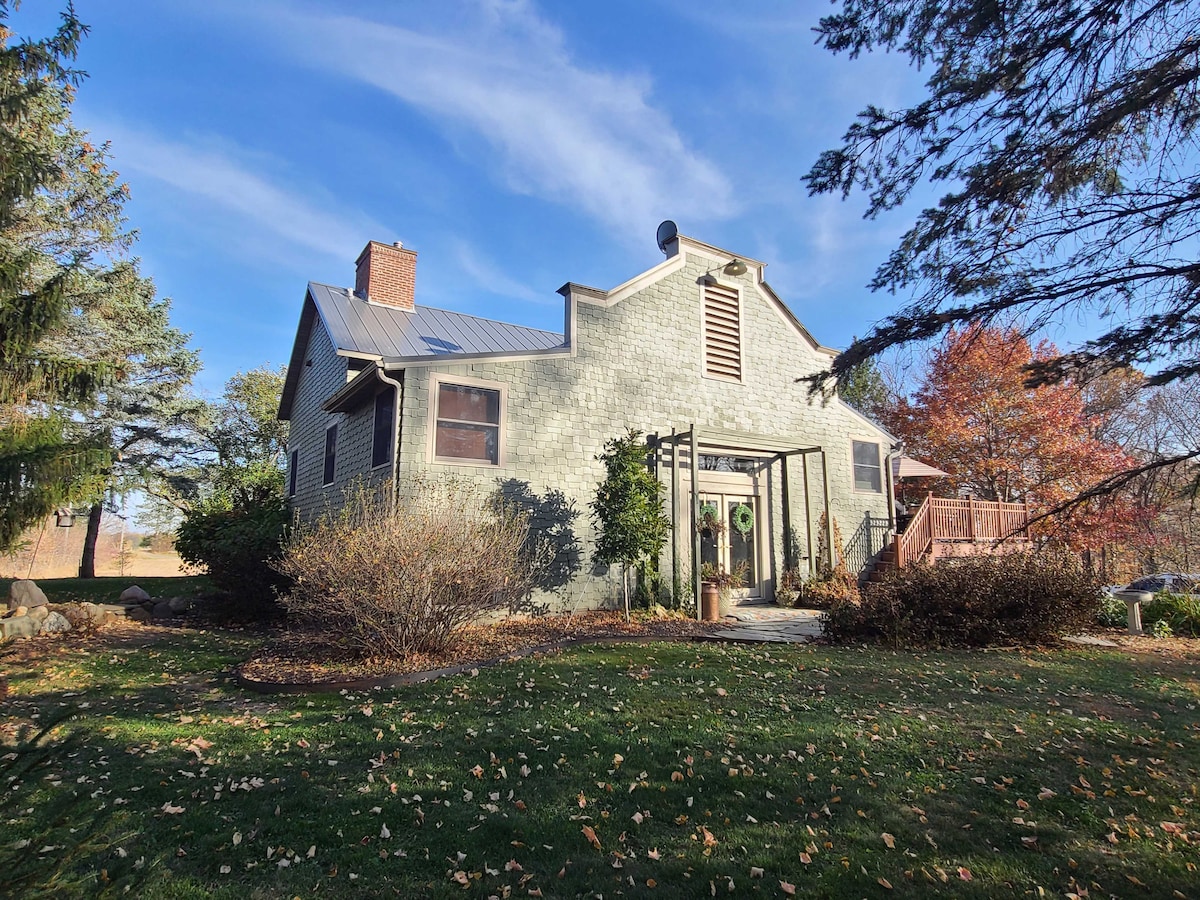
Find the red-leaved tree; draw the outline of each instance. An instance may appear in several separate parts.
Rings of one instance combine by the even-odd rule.
[[[981,499],[1029,503],[1033,514],[1046,513],[1110,476],[1133,465],[1133,461],[1117,443],[1099,439],[1099,422],[1089,413],[1079,388],[1070,381],[1036,387],[1026,386],[1029,364],[1054,357],[1057,351],[1048,341],[1033,347],[1017,329],[977,326],[950,332],[932,355],[922,384],[911,400],[902,402],[892,426],[905,441],[909,452],[951,473],[957,489]],[[1072,508],[1043,522],[1040,531],[1078,549],[1091,549],[1132,534],[1141,518],[1148,514],[1128,496],[1114,495]]]

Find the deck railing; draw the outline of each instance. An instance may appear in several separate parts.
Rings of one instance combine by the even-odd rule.
[[[1003,540],[1029,540],[1029,512],[1027,504],[977,500],[973,498],[961,499],[936,498],[931,493],[924,501],[897,542],[897,566],[903,567],[936,550],[937,544],[994,543]]]

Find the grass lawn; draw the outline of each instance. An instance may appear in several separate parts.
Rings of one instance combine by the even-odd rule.
[[[24,725],[60,723],[32,748],[2,751],[0,895],[17,896],[265,897],[309,895],[415,897],[811,896],[852,897],[896,895],[1199,897],[1200,676],[1193,656],[1082,649],[1040,653],[921,654],[796,646],[755,648],[674,643],[584,648],[419,686],[368,694],[265,698],[239,691],[228,673],[260,640],[244,635],[124,626],[95,638],[29,642],[0,659],[8,684],[5,743]]]
[[[135,583],[156,598],[184,597],[191,598],[203,596],[212,590],[208,576],[194,576],[164,577],[99,577],[91,579],[68,578],[50,579],[35,579],[51,603],[67,602],[116,603],[122,591]],[[0,579],[0,601],[7,602],[12,579]]]

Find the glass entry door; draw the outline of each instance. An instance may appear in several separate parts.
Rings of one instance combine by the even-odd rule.
[[[741,599],[760,598],[760,562],[759,557],[760,535],[758,498],[752,495],[728,493],[702,492],[700,496],[701,514],[701,564],[707,563],[723,571],[738,574],[741,583],[734,590],[733,595]]]

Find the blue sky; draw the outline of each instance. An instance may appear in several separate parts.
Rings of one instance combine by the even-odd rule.
[[[506,0],[347,3],[204,0],[76,0],[77,15],[91,27],[78,63],[89,74],[75,105],[75,121],[112,146],[113,164],[133,190],[128,212],[144,271],[173,302],[173,319],[203,352],[199,388],[214,394],[235,371],[287,361],[307,280],[352,286],[354,258],[369,239],[402,242],[419,252],[416,302],[543,328],[562,329],[560,285],[569,280],[608,289],[660,261],[654,228],[668,217],[690,236],[766,262],[768,280],[821,342],[840,347],[897,306],[897,298],[867,292],[870,275],[918,211],[911,207],[874,222],[862,221],[863,198],[808,198],[800,178],[867,102],[894,107],[919,91],[920,77],[896,57],[836,58],[814,45],[812,28],[830,6],[823,2],[702,3],[685,0],[609,0],[603,4]],[[57,19],[55,0],[28,0],[11,23],[23,34],[44,35]]]

